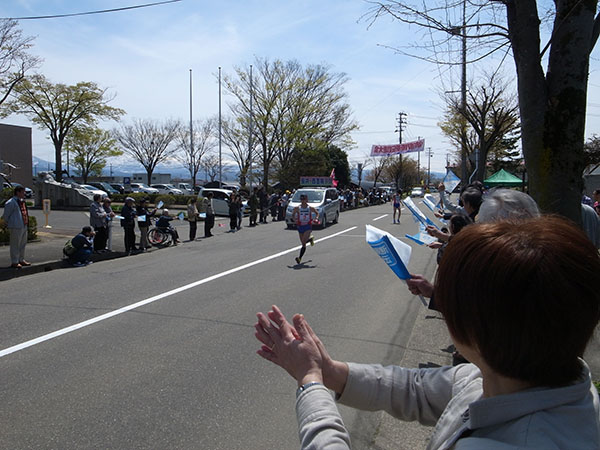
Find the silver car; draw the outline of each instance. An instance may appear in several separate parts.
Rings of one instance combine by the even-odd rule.
[[[300,195],[307,195],[309,205],[316,209],[319,215],[319,224],[322,228],[326,227],[328,223],[337,223],[339,218],[340,205],[337,190],[334,188],[302,188],[297,190],[289,201],[286,211],[286,222],[287,228],[295,228],[296,224],[292,217],[293,210],[296,206],[300,206]]]
[[[232,193],[232,190],[216,188],[201,188],[198,195],[198,203],[201,207],[203,199],[209,191],[213,193],[213,207],[215,215],[222,216],[229,216],[229,200]],[[246,200],[242,200],[242,210],[244,215],[248,215],[250,209]]]

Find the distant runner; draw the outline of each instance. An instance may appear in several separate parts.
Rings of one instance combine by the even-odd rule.
[[[394,224],[398,223],[399,224],[400,223],[401,209],[401,190],[397,190],[397,192],[392,196],[393,212],[393,218]],[[396,223],[396,211],[398,214],[398,220]]]
[[[311,234],[312,230],[313,212],[314,214],[314,220],[318,220],[319,215],[316,209],[308,205],[308,198],[306,194],[301,194],[300,197],[301,205],[294,208],[292,215],[292,219],[295,220],[299,234],[300,241],[302,245],[299,256],[295,258],[296,263],[300,264],[303,256],[306,250],[306,243],[309,242],[312,247],[314,244],[314,239]]]

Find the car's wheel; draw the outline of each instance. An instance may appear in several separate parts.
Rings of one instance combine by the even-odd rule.
[[[339,217],[339,213],[337,210],[334,218],[333,223],[333,224],[337,224],[338,222]]]
[[[325,213],[324,213],[322,218],[322,222],[321,226],[323,230],[324,229],[327,227],[327,217]]]
[[[289,224],[286,224],[287,229],[292,229],[294,228],[293,225]]]

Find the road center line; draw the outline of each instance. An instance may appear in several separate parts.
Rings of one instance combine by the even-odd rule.
[[[388,216],[390,214],[385,214],[383,215],[373,219],[373,221],[376,221]]]
[[[277,253],[243,265],[177,288],[107,313],[85,321],[53,332],[0,351],[0,358],[10,354],[41,343],[102,321],[151,303],[209,282],[268,261],[298,250],[301,246],[296,247]],[[315,241],[316,243],[324,241],[356,229],[358,227],[354,226],[345,230],[321,238]]]

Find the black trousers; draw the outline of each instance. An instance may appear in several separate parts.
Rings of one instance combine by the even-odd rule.
[[[188,222],[190,226],[189,233],[189,237],[190,241],[194,240],[196,237],[197,228],[197,224],[196,220]]]
[[[204,226],[204,231],[205,237],[208,237],[212,235],[211,230],[213,228],[215,220],[215,216],[213,215],[207,215],[205,219]]]
[[[96,234],[94,238],[94,250],[96,251],[103,250],[106,248],[106,244],[108,239],[108,229],[105,227],[94,227]]]
[[[124,229],[124,237],[125,251],[128,252],[136,249],[135,244],[135,236],[134,227],[132,226],[125,226]]]
[[[268,210],[268,206],[266,205],[261,205],[260,208],[260,217],[259,219],[261,223],[265,223],[267,222]]]

